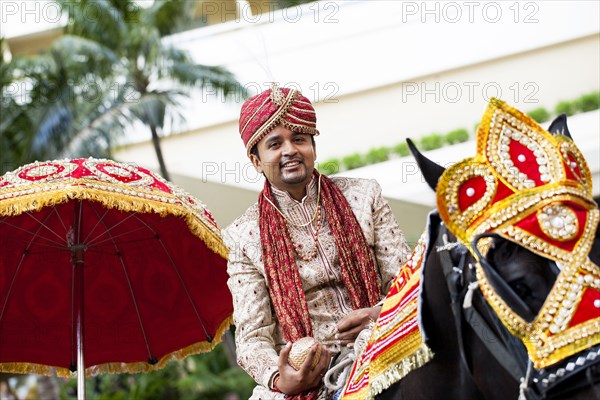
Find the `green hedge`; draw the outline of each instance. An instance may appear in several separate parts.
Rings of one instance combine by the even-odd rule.
[[[444,139],[447,144],[451,145],[468,141],[469,137],[468,131],[465,129],[459,129],[452,131],[445,135]]]
[[[389,157],[390,149],[386,147],[381,147],[379,148],[374,148],[369,151],[366,155],[365,157],[365,161],[369,164],[373,164],[386,161],[390,158]]]
[[[420,141],[421,149],[425,151],[436,149],[442,147],[444,143],[444,137],[440,134],[435,133],[422,137]]]
[[[402,157],[408,156],[410,152],[408,146],[406,142],[403,142],[393,147],[393,152]]]
[[[530,117],[538,123],[542,123],[549,120],[550,118],[550,114],[545,108],[541,107],[532,110],[527,113]]]
[[[342,158],[342,163],[345,169],[347,170],[359,168],[364,166],[368,164],[367,163],[364,157],[359,153],[356,153]]]
[[[554,110],[555,114],[559,115],[560,114],[564,113],[568,116],[570,116],[576,113],[577,109],[576,108],[575,102],[571,101],[560,101],[556,106]]]
[[[576,109],[581,112],[586,112],[595,110],[600,108],[600,92],[594,92],[587,94],[583,95],[574,101]]]
[[[327,175],[330,175],[338,173],[341,171],[341,164],[340,160],[333,158],[334,159],[329,159],[321,163],[318,163],[317,169],[318,169],[320,173]]]
[[[366,165],[387,161],[392,153],[402,157],[408,156],[410,152],[406,143],[402,142],[390,148],[386,147],[373,148],[365,154],[357,153],[338,159],[330,159],[318,165],[318,170],[327,175],[334,174],[344,170],[356,169]],[[571,101],[562,101],[557,104],[554,109],[554,114],[559,114],[564,113],[569,116],[582,112],[592,111],[600,108],[600,92],[596,91],[583,95],[576,99]],[[442,147],[446,144],[451,145],[468,141],[469,137],[469,132],[465,129],[456,129],[444,135],[435,133],[422,137],[419,142],[419,146],[421,150],[426,151],[436,149]],[[551,117],[551,113],[543,107],[539,107],[526,113],[539,124],[548,121]],[[474,124],[474,132],[478,131],[479,123]]]

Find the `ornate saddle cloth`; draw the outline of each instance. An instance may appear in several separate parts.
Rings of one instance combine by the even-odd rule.
[[[358,400],[371,399],[412,371],[420,367],[432,359],[433,353],[426,344],[426,337],[423,330],[420,316],[423,268],[429,243],[429,225],[418,242],[408,261],[403,265],[393,283],[384,301],[381,313],[374,326],[372,334],[364,351],[357,359],[353,365],[347,382],[342,395],[343,400]]]

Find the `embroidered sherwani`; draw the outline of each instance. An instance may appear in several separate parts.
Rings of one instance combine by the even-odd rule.
[[[254,389],[253,399],[270,399],[284,397],[267,389],[278,367],[278,353],[286,343],[271,304],[262,257],[262,249],[258,222],[259,212],[258,204],[254,204],[240,217],[222,231],[224,240],[230,251],[228,266],[229,279],[228,284],[233,296],[236,345],[238,363],[259,385]],[[336,323],[353,309],[342,279],[335,242],[323,210],[317,242],[313,239],[316,228],[314,215],[317,209],[317,180],[313,178],[307,188],[307,195],[299,203],[287,193],[271,187],[278,207],[287,219],[290,232],[301,253],[309,255],[317,245],[317,256],[306,262],[296,255],[296,261],[302,281],[315,339],[324,345],[333,353],[338,352],[341,348],[335,343]],[[391,282],[410,253],[403,234],[394,218],[387,201],[382,198],[380,185],[374,180],[334,177],[333,181],[340,189],[348,201],[359,223],[376,262],[381,290],[381,298],[385,296]],[[294,225],[304,225],[313,220],[311,224],[301,227]]]

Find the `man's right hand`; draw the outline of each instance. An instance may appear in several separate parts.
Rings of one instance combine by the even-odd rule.
[[[328,350],[324,347],[317,343],[313,345],[300,370],[295,370],[288,362],[289,354],[292,346],[289,342],[280,352],[278,365],[280,376],[277,382],[277,389],[287,395],[295,395],[313,388],[320,384],[327,370],[331,358]],[[313,369],[311,366],[319,346],[321,346],[321,355],[318,363]]]

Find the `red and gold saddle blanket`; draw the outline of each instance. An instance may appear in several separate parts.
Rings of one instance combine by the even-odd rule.
[[[420,238],[411,256],[401,269],[398,275],[393,282],[383,304],[381,313],[375,324],[372,334],[364,351],[354,363],[342,395],[343,400],[359,400],[370,399],[404,377],[410,372],[420,367],[432,359],[433,354],[425,342],[425,338],[420,318],[420,309],[422,286],[422,273],[429,241],[428,228]]]

